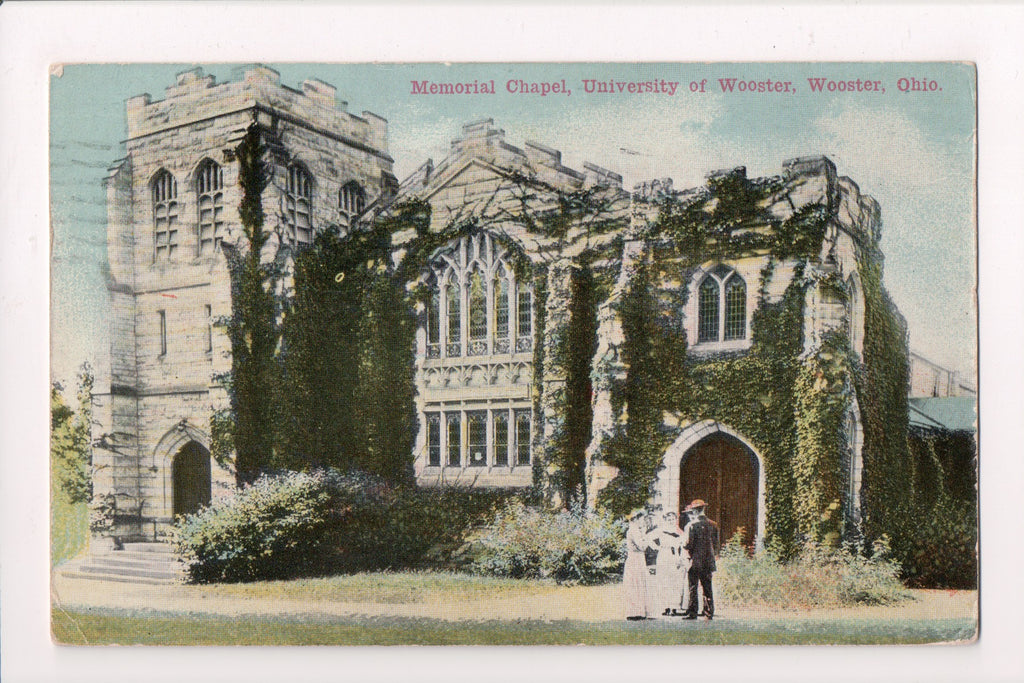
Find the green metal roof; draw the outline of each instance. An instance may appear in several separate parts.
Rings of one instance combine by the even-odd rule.
[[[935,398],[909,398],[909,427],[936,430],[961,431],[975,432],[977,419],[976,406],[976,397],[939,397]]]

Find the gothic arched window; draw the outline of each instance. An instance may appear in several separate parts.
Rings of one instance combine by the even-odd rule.
[[[518,283],[517,315],[517,336],[516,347],[517,353],[532,350],[533,334],[532,318],[533,314],[533,294],[532,287],[525,283]]]
[[[430,285],[430,293],[426,308],[427,328],[427,356],[433,358],[440,357],[440,291],[435,282]]]
[[[461,356],[461,290],[454,272],[449,278],[446,290],[447,312],[446,356]]]
[[[356,181],[350,181],[343,186],[339,192],[339,207],[343,213],[350,217],[353,217],[363,212],[366,204],[366,193],[362,186]]]
[[[734,270],[720,264],[708,272],[698,288],[697,327],[697,343],[741,340],[747,337],[747,305],[746,300],[747,294],[746,283]]]
[[[175,178],[165,169],[161,169],[152,182],[151,187],[154,227],[154,260],[159,261],[172,260],[178,246],[178,215],[179,205],[177,199],[177,184]]]
[[[295,245],[312,243],[313,236],[312,217],[312,179],[309,173],[301,166],[297,164],[289,165],[284,202],[285,227],[286,231],[285,239],[288,244]]]
[[[739,276],[734,275],[728,281],[725,287],[725,314],[724,337],[726,341],[746,338],[746,284]]]
[[[468,283],[468,291],[469,355],[484,355],[487,351],[486,339],[487,335],[487,293],[484,279],[479,268],[475,268],[470,275]]]
[[[699,303],[698,342],[713,341],[719,341],[719,286],[717,281],[709,276],[701,285],[699,291]]]
[[[503,264],[500,264],[495,273],[493,284],[494,336],[493,345],[495,353],[506,353],[510,350],[509,335],[509,296],[511,284]]]
[[[207,159],[200,166],[196,174],[196,189],[198,204],[198,252],[200,256],[215,252],[223,238],[223,226],[224,222],[223,213],[223,169],[217,164],[211,160]]]

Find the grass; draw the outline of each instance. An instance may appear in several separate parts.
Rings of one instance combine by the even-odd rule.
[[[261,581],[249,583],[207,585],[202,587],[204,594],[221,597],[264,599],[294,599],[313,603],[324,601],[355,603],[404,604],[442,603],[454,600],[472,601],[513,597],[530,597],[554,594],[562,589],[553,582],[509,579],[434,571],[380,572],[283,581]]]
[[[75,645],[126,644],[155,645],[510,645],[689,645],[916,644],[970,639],[974,635],[975,623],[969,619],[855,619],[807,621],[778,619],[681,622],[598,622],[521,620],[450,622],[435,619],[395,617],[349,617],[318,620],[301,619],[140,614],[115,610],[54,611],[52,615],[53,636],[58,642]]]
[[[87,547],[89,535],[89,522],[88,507],[86,503],[77,503],[73,504],[66,501],[62,495],[55,493],[51,498],[50,516],[51,542],[51,566],[55,566],[64,561],[74,557]]]

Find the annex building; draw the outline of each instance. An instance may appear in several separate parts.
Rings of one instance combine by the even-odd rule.
[[[618,174],[592,164],[568,169],[557,151],[533,141],[514,147],[491,119],[467,124],[444,160],[427,162],[400,184],[393,174],[386,120],[374,113],[348,113],[331,85],[311,79],[293,90],[270,68],[256,66],[236,82],[219,84],[198,69],[180,74],[159,101],[145,94],[129,100],[125,157],[113,164],[107,179],[112,343],[110,384],[96,396],[95,492],[117,495],[119,529],[128,537],[158,539],[177,515],[190,512],[236,486],[231,464],[211,458],[210,416],[229,401],[217,377],[231,370],[230,345],[216,321],[231,313],[230,282],[220,245],[240,240],[237,144],[251,123],[259,125],[269,150],[271,180],[262,197],[267,223],[275,234],[265,258],[301,249],[328,225],[351,231],[406,198],[427,201],[435,234],[469,215],[477,218],[475,230],[457,235],[435,251],[418,278],[431,294],[416,310],[419,328],[414,355],[418,430],[413,459],[418,484],[505,487],[550,486],[567,481],[585,492],[588,504],[633,497],[638,486],[665,508],[703,497],[726,538],[742,527],[751,543],[781,528],[810,530],[822,512],[837,527],[859,523],[865,508],[865,426],[861,403],[871,390],[853,371],[865,364],[866,310],[881,269],[879,206],[823,157],[789,160],[769,179],[748,179],[743,168],[709,175],[706,187],[678,191],[664,178],[626,190]],[[658,388],[644,393],[634,312],[647,305],[676,361],[658,364]],[[584,439],[572,472],[563,463],[568,433]],[[570,221],[557,225],[566,196],[587,199]],[[396,262],[416,236],[397,234],[392,237]],[[645,303],[636,298],[641,278],[652,294]],[[579,328],[587,331],[587,344],[572,345]],[[637,465],[628,453],[649,449]]]

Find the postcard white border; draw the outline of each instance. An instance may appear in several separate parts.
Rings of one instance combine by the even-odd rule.
[[[0,335],[0,384],[3,388],[0,509],[2,516],[2,664],[4,681],[180,681],[183,676],[216,681],[344,680],[620,680],[641,675],[763,681],[864,680],[986,681],[1024,677],[1021,619],[1024,607],[1019,577],[1024,520],[1018,501],[1024,488],[1022,414],[1024,307],[1012,296],[1023,292],[1022,111],[1020,64],[1024,64],[1024,9],[1017,6],[906,5],[897,7],[738,6],[704,7],[533,6],[490,8],[393,4],[376,6],[231,3],[183,4],[6,4],[0,8],[0,155],[0,231],[0,297],[3,319]],[[55,62],[254,61],[269,61],[972,61],[978,64],[981,302],[980,393],[982,448],[982,631],[978,644],[958,647],[820,648],[501,648],[56,648],[49,641],[47,470],[48,302],[48,67]]]

